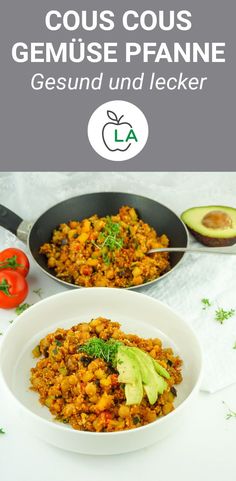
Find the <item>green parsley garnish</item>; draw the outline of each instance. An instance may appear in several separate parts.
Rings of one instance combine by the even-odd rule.
[[[228,411],[225,417],[226,417],[227,420],[232,419],[230,418],[236,417],[236,412],[232,410],[228,407],[224,401],[223,402],[222,400],[223,404],[225,404],[228,409]]]
[[[230,318],[235,315],[235,311],[236,310],[232,309],[228,311],[227,311],[222,308],[218,308],[215,312],[215,320],[223,324],[224,321]]]
[[[111,365],[115,365],[116,356],[117,354],[118,348],[122,343],[118,341],[112,340],[105,341],[99,338],[91,338],[83,345],[79,347],[78,351],[81,352],[81,351],[87,353],[89,356],[97,358],[101,358],[105,360],[107,362],[113,364]]]
[[[111,252],[115,250],[120,250],[123,245],[123,240],[120,235],[121,227],[119,223],[113,222],[111,218],[108,215],[106,218],[106,223],[104,227],[100,233],[97,240],[101,242],[98,244],[94,241],[91,243],[97,247],[97,248],[102,249],[105,247]],[[111,261],[111,258],[106,251],[102,255],[103,260],[106,265],[110,265]]]
[[[25,304],[22,304],[17,307],[16,307],[15,311],[17,315],[20,315],[21,314],[31,306],[31,305],[27,303],[23,303]]]
[[[42,295],[43,293],[42,288],[38,288],[38,289],[33,290],[33,294],[34,292],[37,296],[38,295],[39,298],[42,299]]]
[[[3,332],[0,332],[0,336],[4,335],[3,334]]]
[[[61,347],[62,346],[62,342],[56,339],[55,338],[55,342],[57,346]]]
[[[0,434],[5,434],[5,430],[4,432],[3,428],[0,428]]]
[[[27,303],[23,303],[25,304],[22,304],[15,308],[15,311],[18,316],[21,314],[31,306],[31,305]],[[10,320],[9,322],[11,325],[14,321],[14,318],[13,320]]]
[[[101,248],[105,246],[111,251],[113,251],[117,249],[121,249],[123,245],[123,240],[120,236],[120,232],[121,228],[120,224],[112,221],[110,217],[106,217],[107,220],[105,225],[99,236],[99,239],[103,241],[101,245]]]
[[[201,302],[203,306],[202,307],[203,310],[205,310],[211,306],[212,305],[210,301],[208,300],[210,299],[204,298],[200,300],[202,301]]]
[[[108,254],[104,254],[103,255],[102,254],[103,260],[106,265],[110,265],[111,260],[110,262],[110,256],[109,258]]]

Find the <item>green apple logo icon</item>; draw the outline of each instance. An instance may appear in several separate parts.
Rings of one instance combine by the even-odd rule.
[[[107,115],[110,121],[105,124],[102,130],[102,138],[105,145],[108,150],[112,152],[118,151],[123,152],[127,151],[131,147],[132,141],[139,142],[132,126],[129,122],[121,122],[123,115],[118,118],[115,112],[111,111],[112,110],[107,110]]]
[[[95,152],[105,159],[121,162],[132,158],[138,155],[144,147],[147,141],[149,134],[149,128],[147,120],[144,114],[140,108],[130,102],[122,100],[111,100],[98,106],[93,112],[88,120],[87,133],[89,142]]]

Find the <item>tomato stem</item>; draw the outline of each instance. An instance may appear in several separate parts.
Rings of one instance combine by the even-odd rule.
[[[13,256],[8,258],[3,261],[0,261],[0,269],[13,268],[13,269],[19,267],[25,267],[21,264],[17,263],[17,256],[15,255]]]
[[[1,291],[6,295],[9,297],[12,297],[9,291],[10,286],[7,281],[6,279],[2,279],[1,283],[0,284],[0,291]]]

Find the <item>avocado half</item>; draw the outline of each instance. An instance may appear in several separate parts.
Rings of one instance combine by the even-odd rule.
[[[236,208],[225,206],[201,206],[199,207],[195,207],[188,209],[181,214],[181,218],[190,231],[196,238],[200,242],[205,245],[213,247],[226,246],[232,245],[236,243]]]

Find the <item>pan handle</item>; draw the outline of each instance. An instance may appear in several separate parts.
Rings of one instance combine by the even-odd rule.
[[[24,242],[26,242],[31,225],[32,224],[23,220],[23,219],[6,207],[2,205],[0,205],[0,226],[1,226],[5,228],[14,234],[21,240]]]

